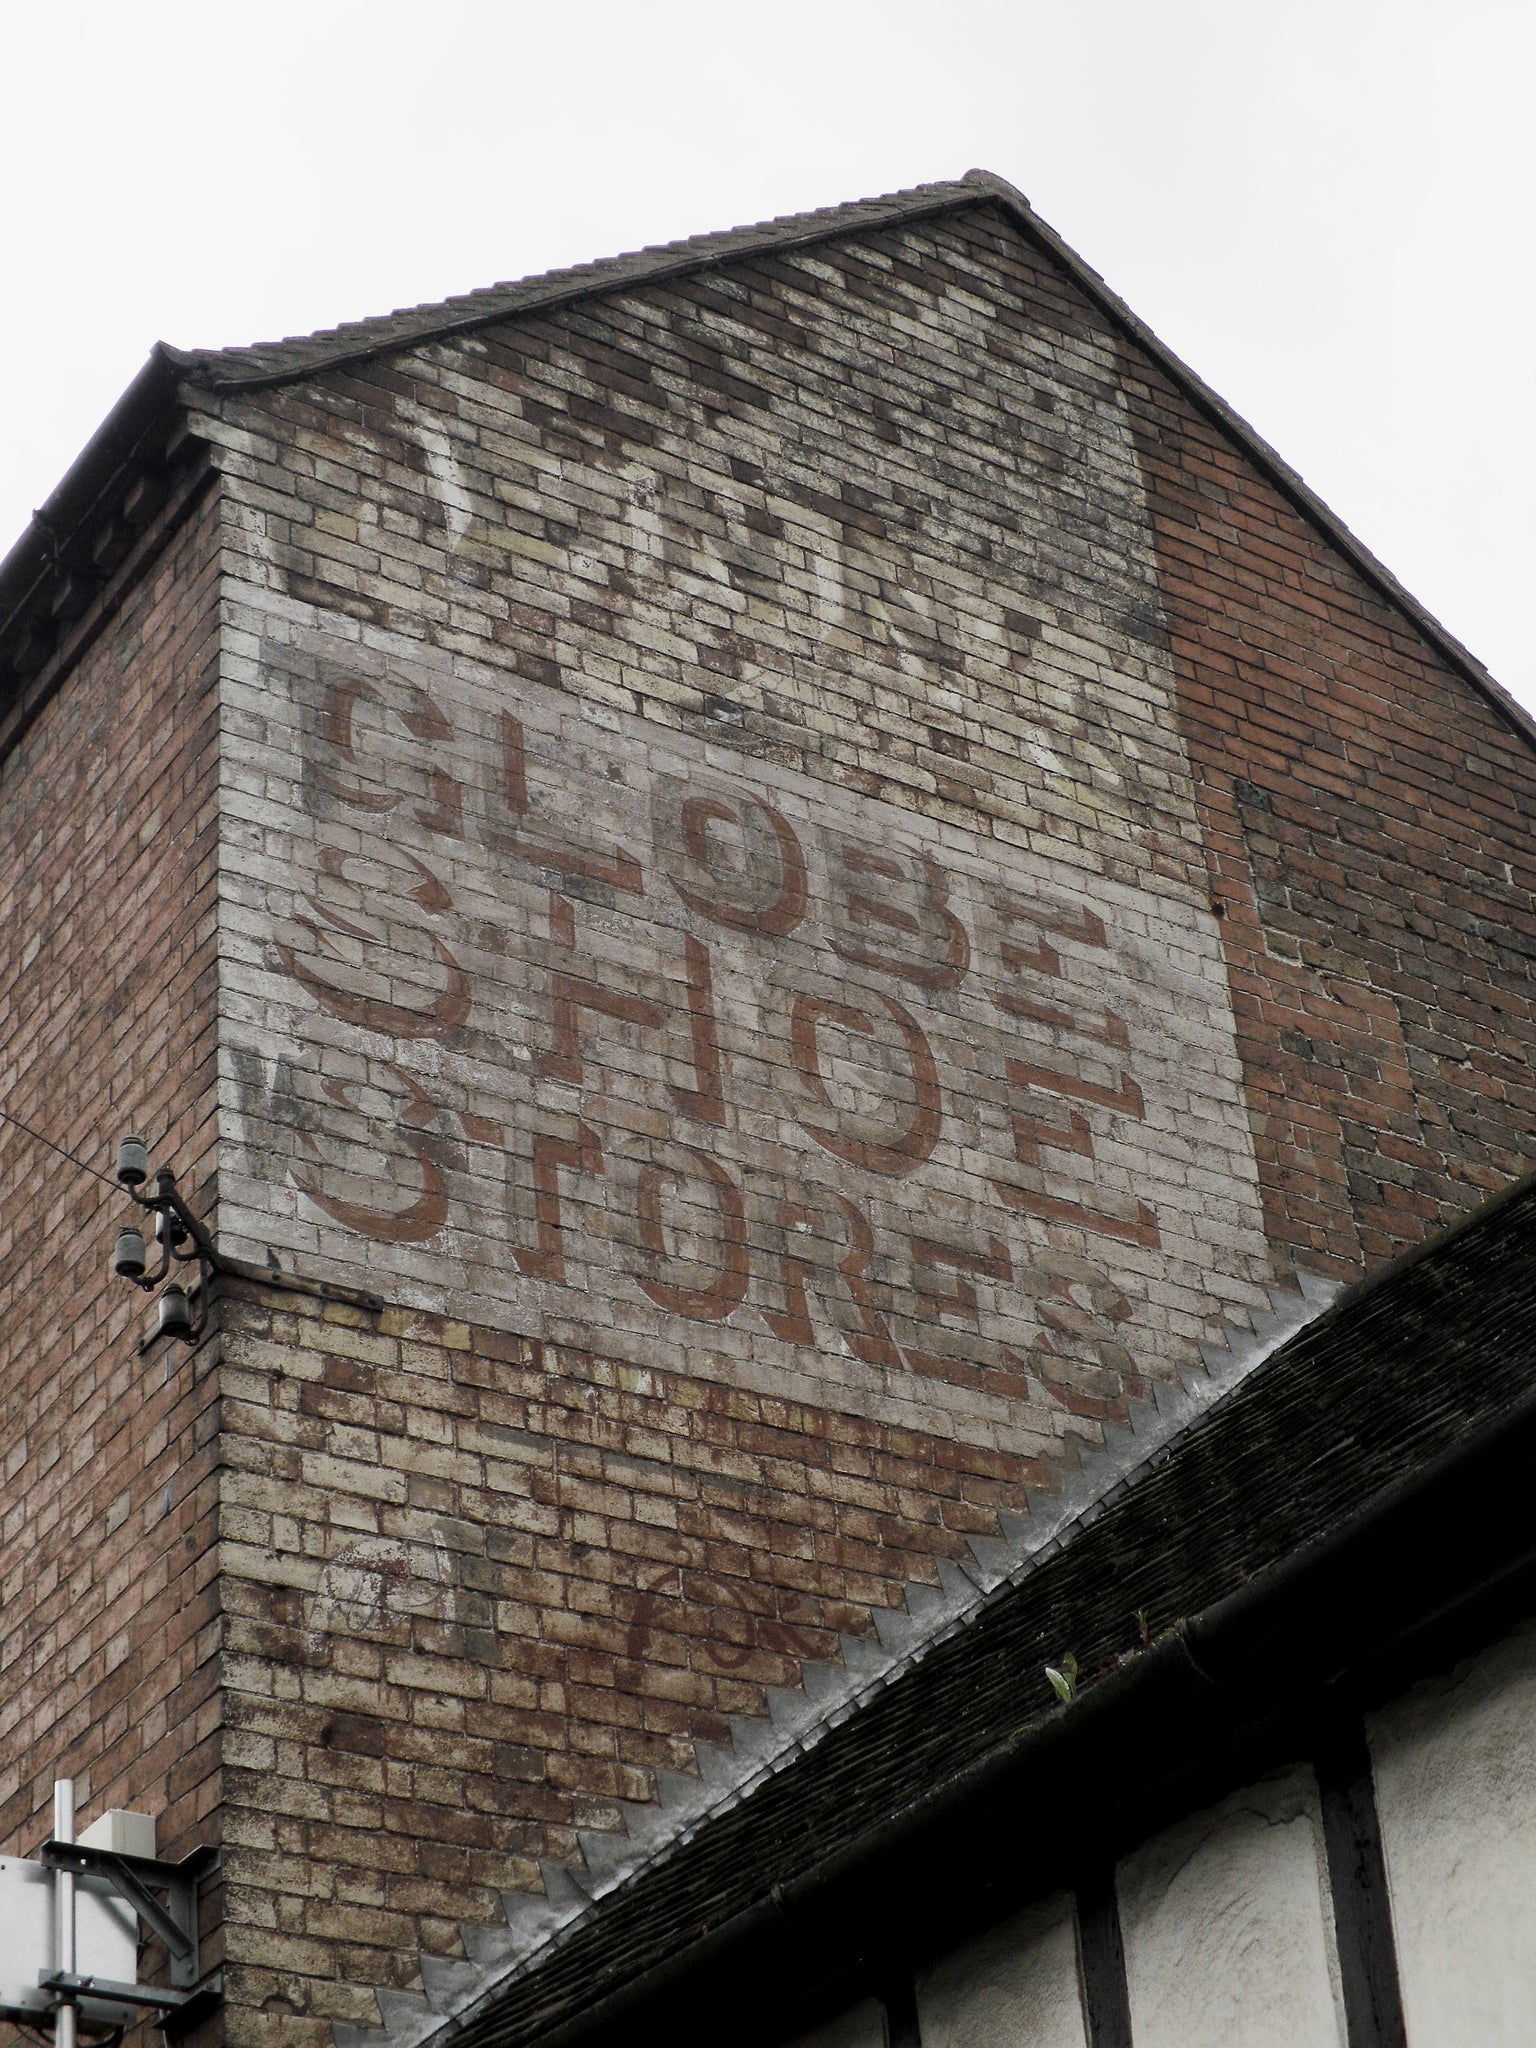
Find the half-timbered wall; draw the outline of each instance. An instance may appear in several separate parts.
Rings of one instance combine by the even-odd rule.
[[[1168,1829],[1123,1860],[1115,1874],[1111,1967],[1095,1952],[1089,1906],[1061,1894],[989,1930],[922,1971],[912,1990],[864,2000],[791,2048],[1152,2048],[1346,2048],[1347,2042],[1408,2042],[1410,2048],[1456,2048],[1473,2039],[1515,2044],[1530,2038],[1536,1837],[1529,1731],[1536,1677],[1536,1640],[1528,1626],[1412,1690],[1370,1717],[1364,1782],[1329,1845],[1317,1776],[1305,1765],[1245,1789]],[[1383,1916],[1385,1965],[1373,1999],[1340,1966],[1340,1947],[1356,1939],[1363,1911]],[[1363,1807],[1368,1839],[1339,1840],[1338,1831],[1359,1833]],[[1361,1899],[1376,1881],[1382,1896]]]

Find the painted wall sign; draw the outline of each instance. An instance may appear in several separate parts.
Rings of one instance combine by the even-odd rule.
[[[748,1381],[930,1426],[947,1414],[1015,1449],[1036,1447],[1184,1365],[1221,1311],[1261,1303],[1265,1256],[1224,976],[1209,907],[1163,878],[1144,888],[927,820],[807,775],[580,702],[550,687],[377,652],[302,630],[268,634],[259,662],[272,725],[296,750],[257,918],[241,916],[249,993],[229,1056],[242,1137],[223,1207],[254,1242],[351,1272],[389,1270],[391,1292],[538,1335],[643,1359],[705,1352]]]

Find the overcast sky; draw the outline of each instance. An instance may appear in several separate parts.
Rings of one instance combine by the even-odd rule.
[[[158,338],[199,346],[268,339],[663,240],[989,167],[1013,181],[1168,343],[1257,427],[1410,589],[1533,709],[1536,665],[1528,627],[1536,432],[1532,382],[1536,9],[1531,0],[992,0],[755,0],[538,0],[263,0],[256,8],[167,0],[44,7],[0,9],[6,318],[0,324],[0,551],[18,534]]]

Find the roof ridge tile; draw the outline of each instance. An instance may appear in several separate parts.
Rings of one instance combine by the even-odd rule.
[[[161,343],[166,355],[194,381],[226,389],[298,379],[341,361],[408,349],[469,328],[598,293],[606,293],[722,261],[962,205],[984,204],[989,195],[1028,205],[1014,187],[987,171],[970,171],[962,179],[929,183],[885,194],[660,243],[597,260],[538,273],[280,340],[213,350],[185,350]]]

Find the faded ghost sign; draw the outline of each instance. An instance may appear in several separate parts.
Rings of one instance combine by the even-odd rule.
[[[554,689],[441,663],[429,667],[296,630],[265,641],[259,664],[270,766],[231,915],[243,995],[229,1025],[240,1134],[224,1208],[255,1257],[270,1245],[343,1276],[387,1274],[386,1292],[515,1329],[645,1361],[715,1360],[710,1371],[899,1420],[954,1423],[1021,1450],[1112,1409],[1129,1387],[1187,1364],[1222,1312],[1260,1301],[1265,1257],[1224,977],[1208,906],[1165,877],[1146,888],[917,816],[822,780],[578,702]]]

